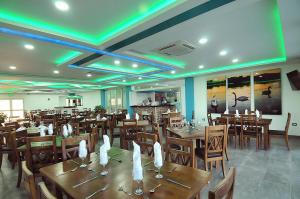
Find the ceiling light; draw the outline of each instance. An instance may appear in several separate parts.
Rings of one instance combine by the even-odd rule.
[[[143,79],[141,78],[143,77],[138,77],[139,80]]]
[[[240,60],[236,58],[232,60],[232,63],[236,63]]]
[[[126,80],[121,81],[124,82],[126,82]]]
[[[133,68],[137,68],[138,66],[139,65],[135,63],[133,64],[132,65]]]
[[[158,86],[158,83],[154,84],[157,86]]]
[[[14,70],[16,70],[16,66],[9,66],[9,69]]]
[[[34,46],[30,44],[25,44],[24,47],[29,50],[33,50],[34,48]]]
[[[59,74],[59,71],[58,70],[54,70],[53,73],[55,74]]]
[[[119,60],[115,60],[114,63],[114,64],[119,65],[121,62]]]
[[[172,69],[171,74],[175,74],[176,72],[177,71],[173,70]]]
[[[219,55],[222,56],[223,56],[227,55],[227,51],[225,50],[221,50],[223,51],[220,51]]]
[[[199,65],[199,67],[198,65],[199,69],[203,69],[204,67],[204,65]]]
[[[208,40],[207,38],[201,38],[198,42],[201,44],[206,44]]]
[[[87,73],[86,75],[87,77],[91,77],[93,75],[91,73]]]
[[[60,10],[63,11],[68,11],[69,10],[69,6],[66,2],[62,1],[56,1],[55,3],[55,7]]]

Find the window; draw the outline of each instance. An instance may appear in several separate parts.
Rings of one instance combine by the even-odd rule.
[[[123,89],[121,88],[116,88],[118,89],[114,89],[108,90],[106,92],[106,103],[107,107],[106,108],[108,112],[114,112],[118,110],[123,108]]]
[[[8,116],[6,117],[18,117],[23,118],[24,116],[23,99],[14,99],[8,100],[10,99],[3,99],[5,100],[0,100],[0,112],[2,112]]]

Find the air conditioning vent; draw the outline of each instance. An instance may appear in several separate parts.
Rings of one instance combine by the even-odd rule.
[[[173,43],[168,44],[168,45],[154,50],[154,51],[164,55],[173,56],[179,56],[191,53],[196,47],[186,41],[185,41],[180,40]]]

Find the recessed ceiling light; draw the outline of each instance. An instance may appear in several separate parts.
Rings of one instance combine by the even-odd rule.
[[[59,74],[60,73],[59,70],[54,70],[53,73],[55,74]]]
[[[139,65],[135,63],[133,64],[132,65],[133,68],[137,68],[138,66]]]
[[[139,80],[143,79],[141,78],[143,77],[138,77]]]
[[[14,70],[16,70],[16,66],[9,66],[9,69]]]
[[[176,72],[177,71],[173,70],[172,69],[171,74],[175,74]]]
[[[227,51],[225,50],[221,50],[223,51],[220,51],[219,55],[223,56],[227,55]]]
[[[34,48],[34,46],[30,44],[25,44],[24,47],[29,50],[33,50]]]
[[[114,64],[119,65],[121,62],[119,60],[115,60],[114,63]]]
[[[122,80],[122,82],[126,82],[126,80]]]
[[[69,6],[66,2],[62,1],[56,1],[55,3],[55,7],[60,10],[63,11],[68,11],[69,10]]]
[[[87,77],[91,77],[93,75],[91,73],[87,73],[86,75]]]
[[[158,83],[154,84],[157,86],[158,86]]]
[[[203,69],[204,67],[204,65],[199,65],[199,67],[198,65],[199,69]]]
[[[232,61],[232,63],[236,63],[240,60],[238,58],[234,58]]]
[[[207,38],[201,38],[198,42],[201,44],[206,44],[208,40]]]

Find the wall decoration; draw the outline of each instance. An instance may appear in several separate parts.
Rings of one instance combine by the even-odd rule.
[[[230,112],[235,112],[235,110],[239,110],[240,113],[244,113],[245,109],[251,110],[251,95],[250,78],[250,74],[244,74],[246,75],[235,76],[228,78],[228,87],[227,91],[228,101],[228,108]]]
[[[207,81],[207,111],[213,113],[223,113],[226,109],[226,78],[224,77],[218,77],[220,78],[216,78]]]
[[[254,98],[255,108],[262,112],[264,114],[280,115],[282,114],[281,93],[281,70],[279,69],[271,69],[273,70],[268,70],[258,71],[254,73]]]

